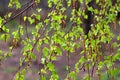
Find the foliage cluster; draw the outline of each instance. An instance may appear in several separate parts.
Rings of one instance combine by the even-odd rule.
[[[9,47],[10,51],[9,53],[3,53],[1,49],[0,52],[0,61],[1,61],[7,58],[7,56],[11,56],[12,58],[12,51],[18,43],[22,43],[22,47],[21,51],[22,57],[20,58],[18,72],[17,70],[15,77],[14,75],[14,80],[25,80],[25,76],[26,72],[30,70],[30,66],[33,61],[38,60],[39,64],[43,64],[44,66],[43,68],[39,69],[38,73],[39,75],[39,80],[46,80],[48,74],[50,75],[49,80],[59,80],[60,78],[53,62],[56,61],[58,56],[63,56],[61,55],[66,54],[67,61],[66,66],[68,72],[66,76],[65,80],[76,80],[78,75],[78,74],[82,74],[80,70],[84,70],[87,71],[85,75],[86,76],[81,76],[81,80],[91,80],[95,77],[92,75],[96,75],[98,80],[105,80],[102,71],[108,75],[107,79],[113,80],[117,79],[115,77],[119,75],[120,71],[119,67],[116,67],[116,61],[120,61],[120,35],[117,36],[110,30],[116,28],[117,23],[120,23],[116,18],[117,14],[120,10],[120,1],[116,0],[116,3],[113,5],[111,0],[95,0],[95,2],[99,7],[94,8],[88,5],[91,0],[85,0],[86,2],[83,0],[48,0],[48,6],[50,9],[48,14],[44,20],[41,20],[41,15],[38,13],[43,10],[37,8],[36,11],[37,13],[33,12],[32,14],[28,16],[28,9],[35,6],[39,4],[40,0],[31,0],[31,2],[26,9],[19,13],[11,19],[11,17],[13,13],[8,13],[5,17],[5,18],[0,17],[0,28],[5,31],[5,33],[1,33],[0,40],[7,42],[9,41],[11,36],[14,37],[12,41],[14,45]],[[85,10],[87,9],[92,12],[94,21],[92,25],[91,29],[87,35],[84,34],[84,31],[82,27],[83,22],[81,18],[82,17],[86,19],[88,18],[88,15],[86,15]],[[20,18],[24,19],[25,25],[20,24],[18,25],[18,29],[12,32],[5,26],[6,22],[15,18],[22,15],[25,11],[26,13],[27,14]],[[80,55],[79,60],[75,63],[74,68],[74,70],[71,70],[70,63],[69,59],[71,55],[75,57],[77,57],[74,55]],[[10,0],[9,7],[13,8],[13,4],[16,9],[21,9],[21,5],[18,0]],[[28,24],[29,21],[29,24],[35,27],[30,34],[32,36],[29,36],[27,29],[29,27]],[[85,8],[82,8],[82,5],[77,11],[76,8],[77,3],[81,3],[80,4],[85,6]],[[41,57],[37,58],[36,54],[34,54],[35,49],[39,52]],[[71,10],[69,15],[67,15],[66,12],[69,8]],[[23,68],[22,67],[23,63],[25,63],[28,65]],[[83,49],[79,52],[75,50],[82,48],[80,47],[82,47]],[[66,5],[62,3],[66,1]],[[112,40],[115,39],[115,41]],[[65,53],[62,52],[64,51]]]

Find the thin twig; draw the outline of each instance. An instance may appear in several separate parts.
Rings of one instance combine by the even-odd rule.
[[[20,12],[14,16],[12,17],[8,20],[4,22],[1,26],[1,28],[6,24],[11,21],[15,19],[17,17],[23,13],[28,9],[31,7],[32,7],[33,4],[35,4],[35,2],[32,2],[32,3]]]
[[[28,27],[28,18],[25,23],[25,27],[26,33],[27,38],[29,39],[28,30],[27,25]],[[26,12],[26,17],[28,17],[28,10],[30,9],[27,9]],[[29,5],[28,3],[27,5]]]

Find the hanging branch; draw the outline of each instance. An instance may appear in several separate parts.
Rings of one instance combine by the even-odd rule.
[[[25,23],[25,27],[26,33],[27,38],[29,39],[28,30],[27,28],[28,24],[28,18]],[[30,9],[27,9],[26,12],[26,17],[28,17],[28,10]],[[29,5],[28,3],[27,5]]]
[[[3,22],[3,23],[0,27],[1,31],[4,31],[5,32],[2,28],[4,25],[13,20],[17,17],[23,13],[28,9],[34,5],[36,3],[34,2],[33,2],[25,8],[17,14],[14,16],[8,19],[7,21]]]
[[[20,27],[18,28],[19,40],[22,40],[20,31],[21,31]],[[22,13],[19,17],[20,20],[18,21],[20,21],[19,24],[22,25]]]

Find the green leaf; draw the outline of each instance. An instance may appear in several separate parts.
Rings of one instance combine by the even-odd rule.
[[[51,74],[50,80],[59,80],[59,77],[55,69],[53,72],[52,70],[52,76]]]
[[[28,17],[28,22],[29,20],[30,24],[32,24],[36,21],[30,17]]]
[[[84,18],[87,19],[88,19],[88,15],[84,15]]]
[[[120,40],[120,36],[117,36],[117,40]]]
[[[85,61],[86,61],[84,57],[81,57],[79,61],[81,64],[85,63]]]
[[[35,0],[36,4],[40,3],[40,0]]]
[[[30,55],[32,58],[32,59],[36,60],[36,55],[32,53],[30,53]]]
[[[26,46],[25,45],[23,49],[25,53],[24,56],[27,52],[31,52],[31,51],[33,47],[32,44],[28,43]]]
[[[57,54],[61,56],[62,54],[62,52],[60,48],[58,46],[56,49]]]
[[[99,62],[98,67],[100,69],[104,68],[103,67],[104,62],[103,64],[103,62]]]
[[[120,21],[118,23],[120,26]]]
[[[25,17],[24,15],[24,21],[28,20],[27,19],[26,15]]]
[[[46,78],[47,77],[43,76],[42,75],[41,80],[46,80]]]
[[[70,73],[69,77],[70,76],[72,80],[76,80],[77,76],[75,72],[74,71],[70,72]]]
[[[83,3],[83,0],[79,0],[80,3]]]
[[[120,49],[118,49],[116,54],[113,56],[113,60],[116,61],[116,60],[120,60]]]
[[[91,7],[88,7],[89,12],[90,11],[91,11],[95,10]]]
[[[40,15],[36,15],[36,19],[39,20],[40,20],[41,16]]]
[[[47,38],[44,38],[44,42],[45,44],[49,44],[49,42]]]
[[[45,64],[45,60],[47,60],[45,58],[41,58],[41,63],[44,64]]]
[[[77,62],[75,65],[75,69],[76,73],[79,73],[80,69],[79,68],[79,64],[81,63]]]
[[[8,13],[8,17],[11,17],[12,13],[10,13],[12,12]]]
[[[18,1],[16,4],[16,8],[18,9],[21,8],[21,5]]]
[[[0,50],[0,56],[2,54],[2,50]]]
[[[99,2],[99,0],[96,0],[96,4],[100,3]]]
[[[107,39],[105,36],[102,36],[101,39],[102,42],[106,43]]]
[[[38,7],[37,12],[41,12],[41,8],[40,10]]]
[[[24,26],[20,25],[18,27],[20,30],[20,35],[24,35],[24,32],[23,27]]]
[[[25,76],[26,70],[24,68],[23,70],[19,72],[15,75],[14,80],[25,80]]]
[[[69,0],[67,1],[68,7],[71,5],[71,0]]]
[[[54,71],[54,66],[50,61],[47,65],[47,66],[50,71]]]
[[[115,42],[112,44],[114,48],[118,47],[119,46],[117,42]]]
[[[43,56],[46,57],[48,56],[49,50],[47,47],[44,47],[43,50]]]

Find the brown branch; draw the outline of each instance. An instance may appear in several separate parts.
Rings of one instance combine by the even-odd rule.
[[[30,5],[25,8],[20,12],[14,16],[9,19],[9,20],[4,22],[1,26],[2,29],[2,25],[3,26],[9,22],[13,20],[17,17],[23,13],[28,9],[31,7],[33,7],[31,6],[35,4],[35,2],[32,2]]]
[[[27,38],[29,39],[28,30],[27,25],[28,27],[28,18],[25,23],[25,29]],[[30,9],[27,9],[26,12],[26,17],[28,17],[28,10]],[[29,5],[28,3],[27,5]]]

